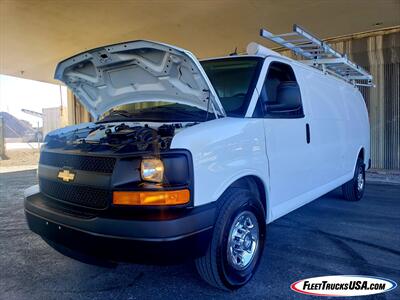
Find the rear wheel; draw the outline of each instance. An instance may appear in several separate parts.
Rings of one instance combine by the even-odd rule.
[[[199,258],[195,261],[197,270],[202,278],[210,284],[218,288],[229,290],[236,289],[247,283],[253,276],[258,266],[263,251],[266,226],[264,208],[258,199],[250,192],[246,190],[237,188],[233,188],[224,193],[221,199],[222,205],[214,229],[212,240],[205,256]]]
[[[359,201],[362,197],[364,193],[365,187],[365,166],[363,160],[360,158],[358,158],[353,178],[348,182],[342,185],[342,190],[344,198],[349,201]]]

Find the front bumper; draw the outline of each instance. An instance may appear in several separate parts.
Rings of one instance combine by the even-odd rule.
[[[30,229],[38,234],[52,246],[67,255],[75,258],[88,256],[107,260],[145,262],[171,261],[197,257],[204,254],[210,242],[216,214],[216,208],[213,204],[190,209],[185,209],[175,217],[167,217],[161,210],[157,216],[149,218],[133,219],[126,216],[119,218],[102,216],[78,215],[71,211],[61,209],[53,205],[53,200],[40,193],[38,186],[34,186],[25,191],[25,199],[24,203],[26,218]]]

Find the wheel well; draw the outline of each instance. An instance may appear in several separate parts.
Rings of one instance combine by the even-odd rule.
[[[239,188],[243,188],[246,189],[255,194],[262,204],[265,212],[267,215],[266,195],[265,188],[263,183],[259,177],[253,176],[246,176],[239,179],[232,183],[229,187]]]
[[[358,158],[361,158],[365,164],[365,159],[364,148],[361,148],[361,149],[359,153]]]

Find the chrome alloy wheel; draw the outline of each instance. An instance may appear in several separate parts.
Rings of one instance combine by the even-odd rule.
[[[257,219],[253,213],[249,211],[243,211],[237,216],[232,224],[229,234],[228,239],[227,255],[229,264],[236,270],[243,270],[250,265],[254,258],[258,248],[259,240],[259,230],[258,223]]]
[[[363,190],[364,186],[364,177],[362,168],[359,168],[359,170],[357,178],[357,188],[359,192]]]

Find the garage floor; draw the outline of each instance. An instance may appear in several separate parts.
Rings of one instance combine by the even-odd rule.
[[[152,266],[121,264],[114,268],[109,268],[87,265],[65,257],[51,249],[39,237],[28,230],[25,222],[23,210],[23,190],[36,182],[36,171],[13,172],[0,175],[0,299],[137,299],[152,298],[159,299],[174,298],[195,299],[204,297],[238,299],[312,299],[312,297],[293,293],[289,287],[290,283],[308,277],[339,274],[359,274],[386,277],[400,283],[400,185],[368,185],[363,201],[356,203],[350,203],[341,199],[337,190],[293,212],[270,225],[263,259],[258,273],[246,287],[231,293],[223,292],[210,287],[200,280],[192,263],[173,266]],[[388,293],[361,299],[400,299],[400,287]]]

